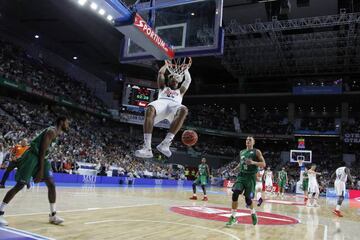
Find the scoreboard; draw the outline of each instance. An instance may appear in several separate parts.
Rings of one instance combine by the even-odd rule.
[[[145,107],[151,102],[157,99],[157,89],[141,86],[133,84],[127,84],[124,88],[123,100],[122,102],[123,106],[130,106]]]

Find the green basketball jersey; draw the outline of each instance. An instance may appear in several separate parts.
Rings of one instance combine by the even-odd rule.
[[[309,180],[308,177],[308,173],[304,171],[303,174],[303,181],[307,181],[306,182]]]
[[[198,167],[200,177],[201,176],[207,176],[208,174],[207,170],[208,166],[207,164],[200,164]]]
[[[40,149],[42,140],[46,132],[53,127],[49,127],[41,131],[41,133],[39,134],[31,141],[30,146],[31,151],[37,155],[39,154]],[[53,147],[55,140],[55,138],[50,144],[49,148],[46,151],[45,155],[48,155],[50,151],[50,148]]]
[[[250,160],[256,161],[257,159],[256,153],[256,149],[251,149],[249,150],[245,149],[240,152],[240,171],[241,173],[252,174],[256,174],[258,171],[258,167],[255,165],[248,165],[244,162],[248,159],[252,159]]]
[[[287,172],[285,171],[280,171],[279,173],[279,177],[280,181],[286,181]]]

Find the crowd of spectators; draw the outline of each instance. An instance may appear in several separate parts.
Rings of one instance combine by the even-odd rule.
[[[301,124],[300,129],[303,130],[317,131],[322,132],[331,131],[335,131],[336,128],[335,123],[335,119],[333,118],[302,118],[301,120]]]
[[[189,110],[189,113],[186,120],[186,125],[194,126],[197,127],[208,128],[212,129],[234,131],[235,127],[234,126],[234,116],[237,116],[237,112],[235,110],[226,108],[215,104],[211,105],[203,104],[205,105],[196,105],[188,106]]]
[[[270,134],[281,134],[286,135],[292,134],[294,130],[294,126],[289,122],[287,118],[279,114],[270,114],[269,112],[261,111],[251,112],[246,120],[241,122],[241,131],[245,133],[249,133]]]
[[[6,149],[13,145],[24,138],[30,139],[36,135],[39,131],[53,123],[57,115],[64,115],[71,116],[71,127],[69,133],[64,135],[59,138],[49,157],[54,172],[75,173],[79,167],[77,163],[93,163],[100,172],[116,168],[118,174],[133,177],[160,178],[166,178],[179,179],[184,178],[183,171],[177,169],[176,171],[164,163],[145,161],[133,158],[131,153],[140,145],[142,139],[134,137],[127,133],[126,128],[119,123],[114,123],[82,113],[77,113],[60,106],[37,105],[17,99],[7,98],[2,97],[0,101],[0,140]]]
[[[42,61],[33,58],[22,49],[16,45],[0,39],[0,77],[30,86],[38,91],[57,96],[61,96],[76,103],[96,109],[101,110],[106,110],[106,108],[102,101],[95,97],[92,91],[86,87],[86,85],[74,79],[67,75],[62,71],[48,65]]]

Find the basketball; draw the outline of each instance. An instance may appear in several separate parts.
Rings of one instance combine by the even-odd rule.
[[[198,136],[196,132],[192,130],[185,130],[182,135],[182,141],[184,145],[188,146],[192,146],[196,144],[198,140]]]

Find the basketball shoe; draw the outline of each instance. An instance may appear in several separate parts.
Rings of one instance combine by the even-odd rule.
[[[171,157],[172,153],[170,149],[171,142],[167,142],[163,141],[156,147],[157,149],[157,150],[167,157]]]
[[[192,200],[197,200],[197,196],[194,195],[190,198],[188,199]]]
[[[256,213],[253,213],[251,214],[252,220],[253,225],[256,225],[258,221],[258,219]]]
[[[263,202],[263,199],[261,198],[259,198],[257,205],[259,208]]]
[[[135,156],[139,158],[152,158],[153,156],[152,150],[143,146],[143,148],[139,150],[136,150],[135,152]]]
[[[343,216],[340,211],[339,211],[335,209],[332,211],[336,216],[340,217],[344,217]]]
[[[49,215],[49,223],[56,225],[58,225],[64,222],[64,219],[61,218],[56,215],[56,212],[53,212],[55,213]]]
[[[226,227],[230,227],[238,223],[237,219],[235,218],[237,217],[230,216],[229,220],[226,224]]]
[[[206,196],[204,196],[202,200],[203,201],[208,201],[208,197]]]
[[[6,221],[4,217],[3,212],[2,213],[0,216],[0,227],[3,226],[8,226],[8,222]]]

